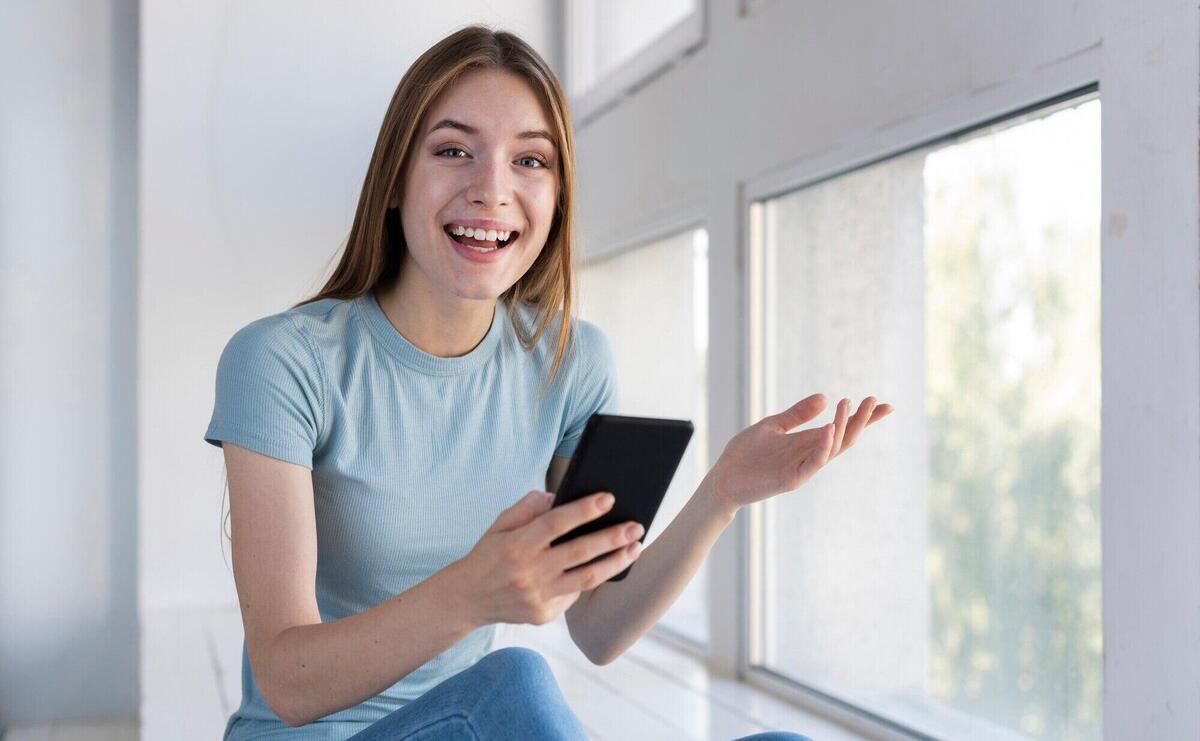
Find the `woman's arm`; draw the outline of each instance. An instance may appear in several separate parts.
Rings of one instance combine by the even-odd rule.
[[[307,468],[224,443],[231,511],[233,567],[251,666],[264,700],[287,726],[299,726],[374,697],[476,629],[454,583],[442,570],[405,592],[359,614],[326,623],[321,622],[315,594],[317,543],[311,472]]]
[[[726,506],[714,496],[712,480],[710,476],[705,478],[689,501],[661,534],[640,555],[637,566],[620,582],[607,581],[585,594],[566,613],[568,628],[574,642],[593,663],[604,666],[614,660],[655,624],[674,602],[699,568],[720,534],[733,520],[737,510]]]
[[[875,396],[866,398],[855,415],[849,416],[849,399],[839,402],[833,424],[789,434],[793,428],[814,418],[826,407],[823,394],[813,394],[781,413],[767,417],[736,434],[681,512],[642,554],[637,565],[622,582],[603,582],[591,592],[586,603],[574,615],[568,610],[567,619],[573,640],[595,664],[608,664],[637,641],[669,608],[703,562],[717,538],[742,507],[783,492],[796,490],[830,460],[852,445],[865,427],[892,412],[891,404],[876,404]]]
[[[565,613],[568,629],[573,641],[592,662],[601,665],[611,662],[631,644],[657,621],[676,599],[701,565],[719,535],[732,520],[735,513],[714,505],[709,479],[705,479],[683,510],[639,557],[637,568],[619,582],[605,582],[597,587],[581,592],[579,598]],[[569,462],[569,458],[553,456],[546,477],[547,491],[556,492]],[[589,610],[590,599],[602,589],[607,595],[593,610]]]
[[[298,726],[360,703],[375,696],[450,647],[477,627],[465,622],[466,614],[450,597],[450,584],[441,570],[410,589],[364,612],[331,622],[293,626],[280,632],[266,650],[266,664],[273,674],[279,705],[288,715],[277,713],[288,726]]]

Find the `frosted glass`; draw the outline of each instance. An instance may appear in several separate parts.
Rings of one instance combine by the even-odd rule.
[[[832,402],[818,424],[829,421],[838,398],[876,395],[896,410],[802,488],[764,505],[762,665],[819,691],[941,738],[1097,739],[1101,733],[1101,673],[1099,469],[1100,412],[1099,101],[1094,99],[891,159],[763,202],[763,402],[768,413],[819,390]]]
[[[706,473],[708,464],[706,399],[707,347],[707,236],[703,229],[682,233],[585,266],[581,272],[580,315],[602,327],[612,344],[619,374],[620,412],[625,415],[691,419],[696,429],[666,496],[644,540],[650,545],[684,506]],[[709,639],[705,605],[706,577],[703,565],[661,621],[671,629],[704,644]]]

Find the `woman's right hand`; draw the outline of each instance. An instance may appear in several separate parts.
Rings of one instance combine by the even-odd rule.
[[[555,619],[577,600],[581,592],[595,587],[623,570],[638,557],[643,530],[639,522],[627,521],[551,546],[553,540],[606,513],[611,506],[611,494],[601,492],[552,508],[553,495],[539,491],[532,491],[500,514],[467,555],[451,564],[473,623],[480,626],[495,623],[542,625]],[[579,566],[611,550],[615,552],[586,566]]]

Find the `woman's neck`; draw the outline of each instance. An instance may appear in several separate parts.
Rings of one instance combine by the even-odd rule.
[[[486,335],[491,325],[496,304],[496,299],[472,300],[446,294],[435,295],[423,290],[412,282],[406,282],[399,276],[387,285],[380,285],[375,291],[377,301],[390,322],[401,335],[420,350],[438,357],[457,357],[467,354],[479,344]]]

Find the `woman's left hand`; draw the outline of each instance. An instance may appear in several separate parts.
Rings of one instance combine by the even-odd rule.
[[[875,397],[869,397],[862,402],[857,413],[849,416],[850,402],[845,398],[839,403],[833,424],[789,433],[791,429],[816,417],[827,406],[824,395],[818,393],[805,398],[779,414],[768,416],[743,430],[731,439],[709,474],[715,495],[722,505],[733,511],[757,501],[798,488],[833,458],[851,446],[866,426],[881,419],[893,410],[889,404],[876,404]]]

